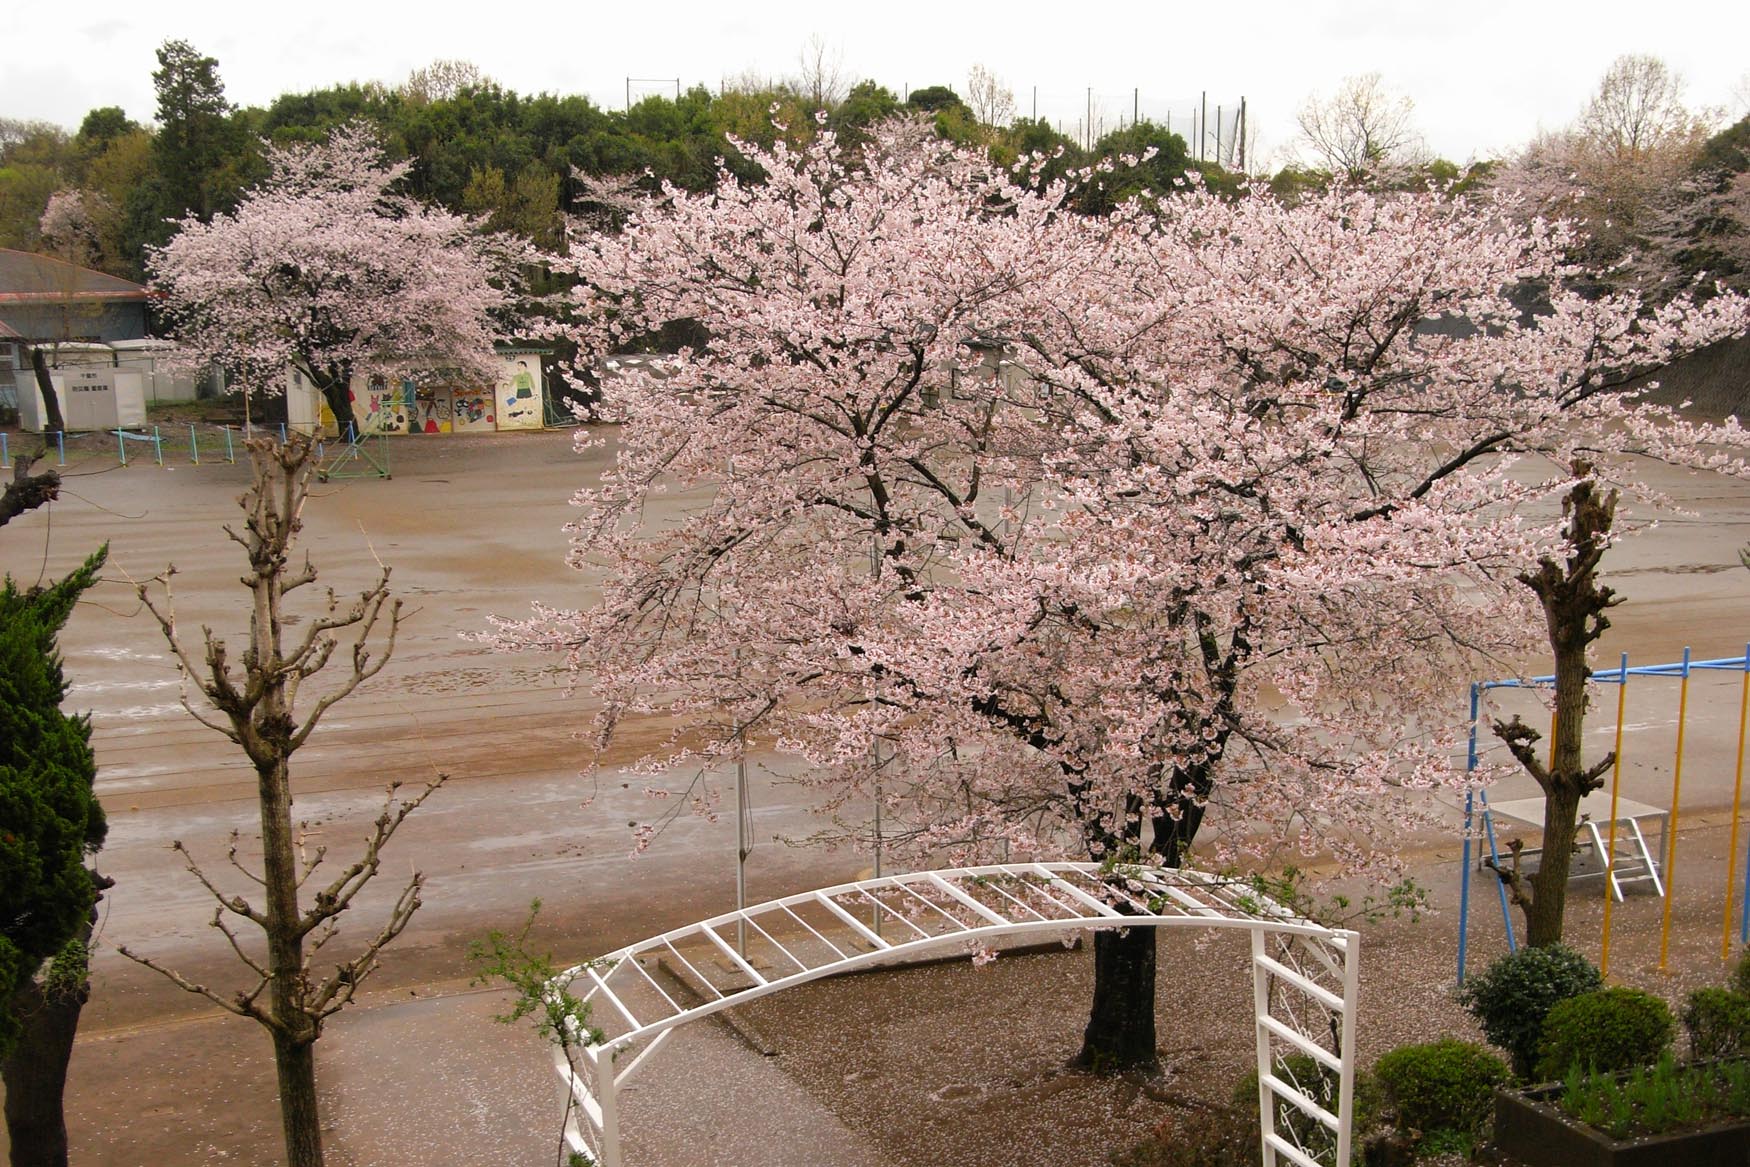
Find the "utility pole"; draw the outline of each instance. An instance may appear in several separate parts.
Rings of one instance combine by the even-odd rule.
[[[1242,96],[1240,104],[1238,128],[1238,168],[1241,174],[1246,173],[1246,121],[1247,105],[1246,98]]]

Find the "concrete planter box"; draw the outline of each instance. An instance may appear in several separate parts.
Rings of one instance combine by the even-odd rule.
[[[1750,1162],[1750,1121],[1735,1120],[1689,1131],[1619,1140],[1570,1118],[1554,1103],[1563,1088],[1558,1083],[1521,1091],[1497,1089],[1493,1146],[1531,1167],[1743,1167]]]

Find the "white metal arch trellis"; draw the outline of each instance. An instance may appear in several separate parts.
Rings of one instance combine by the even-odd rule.
[[[1251,935],[1262,1160],[1267,1167],[1327,1167],[1350,1162],[1359,936],[1297,916],[1244,881],[1192,871],[1060,862],[1004,864],[892,875],[807,892],[725,914],[650,938],[564,972],[550,988],[571,990],[590,1007],[589,1028],[556,1050],[557,1069],[574,1102],[565,1132],[567,1143],[602,1167],[622,1167],[618,1093],[680,1025],[803,983],[956,945],[976,950],[999,938],[1142,926],[1244,929]]]

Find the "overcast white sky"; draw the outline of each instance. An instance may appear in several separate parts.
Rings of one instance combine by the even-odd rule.
[[[34,0],[0,0],[0,116],[76,125],[93,106],[119,105],[138,121],[153,117],[154,48],[175,37],[218,59],[228,97],[237,104],[265,104],[278,95],[353,80],[402,81],[412,69],[438,58],[466,59],[517,92],[584,93],[609,109],[623,105],[626,76],[709,84],[744,73],[791,74],[809,38],[820,37],[851,77],[870,77],[896,90],[942,83],[963,91],[968,68],[980,62],[1012,88],[1025,115],[1036,86],[1041,116],[1078,118],[1090,86],[1109,117],[1128,112],[1129,94],[1140,89],[1144,114],[1207,92],[1210,108],[1244,97],[1265,156],[1281,161],[1293,135],[1293,114],[1309,94],[1331,92],[1345,76],[1373,71],[1415,103],[1417,124],[1435,151],[1456,161],[1499,155],[1535,133],[1569,124],[1614,57],[1635,51],[1659,56],[1686,78],[1690,102],[1743,116],[1750,72],[1750,5],[1738,0],[1668,0],[1658,3],[1492,0],[1461,4],[1255,0],[1249,4],[1109,3],[1045,7],[883,0],[862,4],[721,2],[501,4],[302,0],[270,5],[237,0],[79,0],[66,6]]]

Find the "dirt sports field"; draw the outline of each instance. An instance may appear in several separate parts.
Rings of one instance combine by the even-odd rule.
[[[332,1164],[551,1164],[559,1098],[545,1049],[531,1033],[493,1024],[501,997],[469,986],[468,941],[518,922],[533,897],[544,900],[536,943],[579,960],[733,905],[733,826],[683,816],[643,859],[628,861],[628,821],[648,812],[636,781],[609,776],[586,788],[578,773],[586,708],[539,659],[497,655],[465,639],[493,613],[522,614],[532,602],[587,604],[590,580],[563,566],[567,500],[611,455],[574,453],[568,433],[397,440],[391,480],[340,480],[316,487],[304,543],[326,582],[339,590],[365,585],[381,558],[409,615],[391,665],[365,691],[337,709],[295,764],[299,812],[336,856],[356,843],[386,780],[452,776],[395,840],[376,898],[358,909],[360,931],[413,867],[427,874],[425,905],[356,1006],[333,1021],[318,1050]],[[177,673],[129,584],[174,566],[180,623],[242,633],[238,549],[220,534],[247,476],[241,465],[117,466],[97,451],[72,456],[63,500],[0,531],[0,567],[26,583],[64,573],[101,541],[111,543],[110,567],[62,638],[75,708],[91,710],[110,835],[98,865],[117,882],[104,904],[94,981],[68,1088],[75,1163],[97,1165],[275,1163],[280,1138],[265,1036],[116,955],[124,942],[217,987],[239,983],[204,897],[167,847],[178,838],[219,872],[230,832],[253,830],[252,777],[233,748],[179,710]],[[760,1050],[718,1023],[696,1025],[661,1054],[625,1103],[634,1164],[1094,1164],[1167,1118],[1165,1096],[1223,1096],[1251,1048],[1240,954],[1178,937],[1163,954],[1161,1018],[1169,1074],[1162,1084],[1092,1083],[1058,1069],[1074,1048],[1092,964],[1086,952],[1005,958],[982,970],[963,962],[824,983],[774,997],[746,1012]],[[1635,662],[1741,654],[1750,635],[1750,575],[1736,561],[1750,534],[1750,486],[1659,471],[1656,481],[1696,513],[1668,518],[1611,554],[1611,582],[1627,595],[1600,659],[1628,650]],[[1655,972],[1660,901],[1643,892],[1617,912],[1614,972],[1672,994],[1717,976],[1739,679],[1713,676],[1693,685],[1684,777],[1672,977]],[[1465,1028],[1445,996],[1456,938],[1456,842],[1421,840],[1413,865],[1444,911],[1422,923],[1385,925],[1365,933],[1362,1041],[1367,1050]],[[791,790],[765,773],[755,786],[757,837],[748,893],[756,900],[850,878],[863,861],[774,843],[809,826]],[[1677,703],[1675,683],[1647,682],[1631,691],[1626,795],[1668,805]],[[1597,883],[1578,890],[1571,935],[1597,955]],[[1472,937],[1477,960],[1501,949],[1500,913],[1483,904]],[[1608,749],[1614,701],[1590,731]]]

